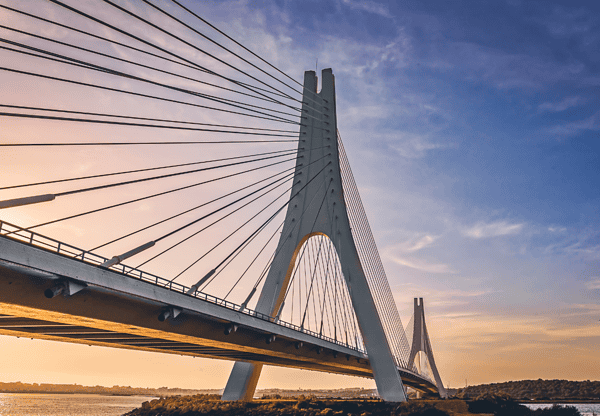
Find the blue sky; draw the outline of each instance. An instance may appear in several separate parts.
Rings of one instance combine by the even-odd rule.
[[[415,1],[389,2],[339,0],[332,1],[186,1],[196,12],[301,82],[304,70],[331,67],[336,77],[338,125],[404,325],[410,317],[413,297],[423,297],[437,363],[443,379],[450,386],[507,380],[544,378],[595,379],[600,372],[597,347],[600,342],[600,140],[600,6],[595,2],[521,1]],[[297,379],[310,380],[311,374],[289,381],[289,370],[269,370],[261,380],[262,386],[298,387]],[[121,384],[142,385],[144,380],[107,367],[104,379],[118,376]],[[6,340],[22,350],[48,351],[42,341]],[[112,156],[101,152],[81,157],[80,171]],[[87,247],[95,244],[75,224],[69,240]],[[203,361],[207,372],[226,375],[231,364]],[[361,379],[323,378],[325,386],[359,385]],[[34,209],[11,215],[20,223],[42,218]],[[175,370],[188,368],[183,358],[155,358]],[[174,377],[164,385],[197,386],[198,380]],[[82,381],[83,370],[73,368],[71,376],[57,375],[54,380]],[[121,21],[100,6],[97,13]],[[129,7],[144,9],[138,2],[121,2]],[[59,374],[66,370],[45,368],[46,374]],[[47,6],[49,15],[69,19]],[[132,155],[127,163],[136,163],[142,155]],[[111,101],[98,93],[98,103]],[[212,385],[226,382],[223,375]]]
[[[518,1],[386,2],[345,0],[328,2],[245,2],[253,28],[262,28],[277,46],[271,56],[291,74],[318,64],[319,68],[333,67],[338,95],[338,123],[402,316],[410,315],[410,297],[424,295],[435,333],[434,347],[445,357],[437,360],[454,386],[466,378],[483,382],[515,378],[590,378],[599,371],[576,365],[570,371],[555,358],[581,352],[580,360],[593,355],[599,339],[600,298],[600,186],[600,105],[600,16],[597,2],[522,2]],[[482,372],[457,369],[471,358],[482,362],[476,371],[485,371],[486,353],[516,363]],[[524,363],[533,351],[544,351],[528,365]],[[231,8],[215,5],[225,20]],[[544,365],[543,360],[553,357],[556,365]],[[461,363],[452,368],[443,360]]]

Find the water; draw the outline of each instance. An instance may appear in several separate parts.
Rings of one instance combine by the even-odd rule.
[[[118,396],[75,394],[42,394],[0,393],[0,416],[119,416],[141,406],[142,402],[151,400],[156,397],[138,396]],[[576,407],[583,416],[600,415],[600,403],[568,404],[560,404],[564,406],[568,405]],[[532,409],[548,408],[553,404],[521,403]]]
[[[0,393],[0,416],[117,416],[141,406],[144,401],[152,400],[156,397],[136,396],[117,396],[82,394],[42,394]]]
[[[572,406],[578,409],[580,413],[584,416],[591,416],[594,414],[600,416],[600,403],[585,403],[581,404],[563,403],[556,403],[562,406]],[[526,406],[533,410],[540,409],[549,408],[553,406],[553,404],[542,404],[520,403]]]

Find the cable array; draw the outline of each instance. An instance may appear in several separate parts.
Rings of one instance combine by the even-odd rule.
[[[379,314],[389,344],[398,366],[405,368],[412,368],[409,362],[410,346],[401,321],[377,248],[350,166],[339,132],[337,136],[339,149],[340,165],[345,200],[347,207],[353,236],[365,274]]]
[[[276,67],[178,1],[162,2],[143,0],[121,4],[108,0],[99,0],[91,5],[70,0],[42,0],[0,7],[10,17],[0,27],[0,73],[12,83],[35,89],[35,93],[5,94],[0,103],[0,119],[14,131],[0,146],[30,170],[23,173],[24,180],[0,174],[0,214],[19,206],[28,225],[5,235],[41,228],[64,234],[88,226],[88,250],[76,256],[83,261],[86,254],[108,259],[98,267],[113,268],[126,260],[139,264],[123,273],[135,273],[140,266],[166,277],[166,286],[175,282],[190,286],[188,294],[206,293],[239,305],[241,310],[253,309],[277,251],[286,206],[311,183],[317,183],[324,195],[309,202],[320,210],[332,210],[325,201],[330,184],[324,178],[331,161],[316,172],[308,167],[332,154],[308,162],[303,159],[305,148],[298,131],[308,117],[321,117],[322,99]],[[325,235],[310,236],[300,247],[278,318],[363,352],[365,348],[334,243]],[[410,350],[339,134],[339,155],[344,193],[353,235],[390,347],[400,367],[413,368],[406,361]],[[100,159],[88,173],[85,161]],[[312,110],[310,115],[302,114],[301,105]]]
[[[282,319],[297,323],[303,327],[364,351],[364,346],[346,283],[342,273],[341,264],[332,241],[326,236],[320,234],[310,238],[303,244],[295,264],[290,283],[285,296],[285,307],[282,315]]]
[[[53,0],[0,6],[9,17],[0,27],[1,70],[7,79],[35,86],[37,95],[3,95],[0,117],[13,127],[41,126],[32,135],[8,137],[0,146],[15,155],[40,155],[48,150],[60,160],[89,151],[129,158],[138,154],[149,155],[153,162],[111,166],[75,176],[69,166],[58,166],[31,180],[1,180],[0,210],[19,207],[31,213],[27,230],[84,224],[111,223],[114,218],[135,218],[135,208],[145,203],[162,211],[148,221],[128,221],[123,228],[109,228],[88,252],[117,253],[105,268],[134,256],[157,270],[163,270],[158,258],[171,265],[164,270],[174,279],[189,280],[208,263],[236,272],[248,255],[254,257],[253,267],[264,268],[272,251],[262,236],[274,234],[294,173],[305,169],[297,152],[304,149],[298,144],[298,127],[302,122],[302,93],[287,75],[181,3],[144,1],[122,5],[109,0],[100,0],[92,4]],[[195,258],[204,251],[202,258],[183,268],[174,259]],[[54,201],[65,201],[63,210],[43,210]],[[82,132],[76,135],[59,134],[60,130]],[[237,295],[234,287],[228,287],[230,297]]]

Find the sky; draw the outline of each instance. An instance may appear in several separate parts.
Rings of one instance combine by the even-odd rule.
[[[600,210],[600,110],[600,5],[585,1],[415,1],[389,2],[340,0],[336,1],[185,1],[193,10],[300,82],[305,70],[332,68],[336,78],[338,125],[404,326],[411,317],[413,297],[424,297],[427,322],[438,368],[445,384],[453,386],[525,379],[597,380],[600,373]],[[232,364],[228,362],[1,337],[3,349],[13,352],[0,357],[0,381],[71,382],[86,384],[223,388]],[[15,184],[45,177],[67,177],[79,172],[93,173],[124,166],[147,166],[159,156],[151,151],[111,150],[35,151],[3,148],[0,160],[1,184]],[[95,110],[152,111],[185,118],[192,110],[137,103],[133,97],[117,99],[101,91],[90,92],[4,73],[0,81],[3,103],[48,105]],[[174,210],[148,202],[138,206],[135,216],[108,217],[103,223],[75,222],[48,228],[45,232],[88,248],[115,236],[114,229],[142,224],[144,219]],[[61,125],[1,118],[0,140],[8,142],[123,136],[123,128]],[[369,380],[284,369],[267,368],[258,386],[291,388],[373,386]],[[56,217],[59,213],[84,209],[98,200],[79,198],[42,207],[29,207],[0,211],[0,218],[26,226]],[[0,10],[0,21],[63,39],[69,36],[63,30],[40,27],[5,10]],[[76,18],[57,7],[32,1],[23,6],[67,23]],[[125,18],[104,5],[84,1],[83,7],[121,25]],[[0,51],[5,66],[35,69],[34,59]],[[152,270],[168,274],[180,260],[175,256]],[[160,153],[161,161],[179,163],[181,152]],[[183,46],[162,40],[162,44],[202,60]],[[135,1],[118,3],[143,12],[144,6]],[[27,40],[3,29],[1,38]],[[201,119],[222,122],[228,117],[212,114]],[[127,196],[127,191],[115,191],[98,197]],[[137,33],[161,40],[158,35],[132,27]],[[216,155],[224,150],[212,149],[194,153]],[[89,74],[73,73],[74,78],[93,79]],[[2,199],[24,195],[4,191]],[[152,131],[143,137],[158,138],[163,134]],[[62,70],[49,65],[43,68],[60,74]],[[131,54],[119,49],[120,56]]]

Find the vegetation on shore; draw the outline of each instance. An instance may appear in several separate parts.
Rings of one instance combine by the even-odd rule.
[[[165,387],[157,388],[145,388],[125,386],[115,386],[111,387],[99,386],[84,386],[76,384],[47,384],[12,382],[4,383],[0,382],[0,393],[40,393],[63,394],[89,394],[130,396],[134,395],[159,397],[163,396],[217,393],[219,390],[197,390]]]
[[[141,408],[136,409],[123,416],[237,416],[245,415],[256,416],[397,416],[453,416],[481,414],[500,416],[581,416],[574,407],[565,407],[557,406],[547,409],[532,410],[510,399],[492,396],[469,402],[460,399],[440,400],[416,400],[403,403],[387,403],[377,399],[321,399],[303,396],[284,399],[261,399],[250,402],[223,402],[218,395],[196,395],[165,398],[158,399],[143,403]]]
[[[527,380],[471,386],[461,389],[456,392],[456,397],[464,399],[475,399],[482,395],[498,395],[510,397],[515,400],[526,401],[532,400],[541,401],[559,401],[563,402],[584,401],[600,401],[600,381],[578,381],[556,380],[539,380]]]

